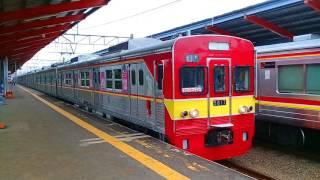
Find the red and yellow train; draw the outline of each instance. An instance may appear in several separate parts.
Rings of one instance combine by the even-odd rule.
[[[251,148],[254,131],[254,114],[255,110],[254,87],[254,66],[255,62],[254,46],[250,41],[236,37],[213,35],[201,35],[197,36],[181,37],[170,41],[149,43],[143,46],[108,54],[90,61],[69,63],[26,74],[19,77],[19,83],[88,108],[88,109],[119,118],[134,124],[147,128],[164,135],[169,143],[195,154],[211,160],[219,160],[241,155],[245,153]]]

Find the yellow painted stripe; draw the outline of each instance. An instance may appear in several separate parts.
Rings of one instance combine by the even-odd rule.
[[[264,101],[258,101],[258,104],[261,105],[271,106],[278,107],[290,108],[297,109],[309,110],[320,111],[320,106],[312,105],[301,104],[287,103],[276,102]]]
[[[252,106],[254,110],[250,113],[255,113],[255,99],[253,95],[248,95],[250,96],[234,96],[233,95],[231,105],[229,97],[220,97],[210,98],[210,117],[220,117],[229,116],[230,114],[230,104],[231,106],[231,115],[238,115],[240,114],[239,110],[241,106],[248,106],[246,107]],[[199,112],[199,117],[196,118],[208,118],[209,114],[208,113],[208,99],[206,98],[199,98],[197,99],[177,99],[179,100],[171,99],[166,99],[165,98],[164,103],[172,120],[176,120],[195,119],[189,116],[188,116],[184,118],[181,117],[181,113],[184,111],[188,111],[188,112],[196,108]],[[213,105],[215,100],[224,100],[226,101],[226,105],[219,106],[215,106]]]
[[[73,122],[78,125],[100,138],[104,140],[108,143],[112,145],[116,148],[124,153],[142,164],[161,176],[167,179],[189,179],[189,178],[171,168],[157,160],[147,155],[127,144],[117,139],[103,131],[97,128],[82,120],[76,116],[49,102],[28,90],[28,89],[21,87],[19,88],[21,88],[32,95],[34,97],[45,104],[51,108],[55,111],[64,116]]]
[[[291,55],[280,57],[269,57],[263,58],[264,57],[259,58],[258,56],[258,60],[266,60],[277,59],[281,59],[296,58],[309,57],[316,56],[320,56],[320,52],[319,54],[304,55]]]

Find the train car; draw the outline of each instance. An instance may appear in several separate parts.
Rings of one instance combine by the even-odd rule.
[[[89,110],[103,113],[152,130],[165,136],[168,142],[182,149],[211,160],[218,160],[230,158],[244,154],[251,148],[254,134],[254,114],[255,110],[254,87],[254,47],[250,41],[236,37],[213,35],[200,35],[196,36],[181,37],[174,40],[162,42],[153,42],[149,40],[146,46],[138,47],[109,54],[91,61],[78,62],[55,67],[56,77],[46,78],[54,82],[56,87],[55,96],[88,108]],[[27,81],[25,77],[21,75],[19,83],[40,90],[46,90],[38,88],[49,84],[36,85],[43,82]],[[24,76],[43,76],[44,71],[30,73]],[[53,76],[53,73],[45,73],[49,76]],[[45,72],[55,71],[50,69]]]
[[[307,137],[305,133],[306,129],[320,130],[320,36],[308,35],[297,37],[297,41],[293,42],[264,46],[256,47],[258,55],[257,62],[257,78],[258,82],[257,87],[257,105],[256,118],[258,123],[264,123],[261,129],[265,129],[266,133],[275,138],[281,138],[288,144],[298,144],[303,145]],[[285,126],[276,126],[278,125],[287,125]]]

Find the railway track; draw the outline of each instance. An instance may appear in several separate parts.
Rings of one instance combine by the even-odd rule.
[[[250,169],[246,168],[234,163],[227,160],[223,160],[223,161],[216,162],[218,163],[229,168],[237,171],[247,175],[254,178],[261,180],[276,180],[276,179],[269,176],[263,174],[259,172],[252,169]]]

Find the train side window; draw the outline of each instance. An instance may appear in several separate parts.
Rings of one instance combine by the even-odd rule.
[[[226,81],[225,76],[225,67],[223,66],[216,66],[214,69],[214,92],[218,93],[225,92],[226,90],[225,79]]]
[[[180,72],[181,84],[181,92],[184,94],[192,94],[203,93],[205,88],[204,89],[205,81],[205,71],[203,67],[183,67]]]
[[[111,89],[112,89],[113,79],[113,75],[112,70],[106,70],[106,88]]]
[[[87,72],[82,72],[80,73],[81,85],[83,87],[89,87],[90,85],[90,79],[89,74],[91,73]]]
[[[72,85],[72,74],[70,73],[66,73],[65,76],[65,84],[68,85]]]
[[[139,72],[139,85],[142,86],[143,86],[144,82],[144,73],[142,69],[140,69]]]
[[[282,66],[278,66],[278,91],[282,93],[303,93],[304,89],[304,69],[303,65],[280,65]]]
[[[320,95],[320,83],[319,79],[320,75],[320,64],[309,64],[307,65],[306,66],[306,72],[307,70],[306,77],[306,93],[311,94],[315,94]]]
[[[114,85],[115,89],[120,90],[122,90],[122,70],[120,69],[116,69],[112,70],[114,71]]]
[[[246,67],[248,66],[244,67],[236,67],[234,73],[234,87],[235,91],[239,92],[243,92],[251,90],[250,89],[250,67]]]
[[[86,86],[89,87],[90,85],[90,73],[89,72],[85,72],[86,76]]]
[[[162,90],[163,86],[163,65],[161,64],[160,63],[157,67],[157,76],[158,74],[157,78],[158,88],[160,90]]]
[[[135,70],[131,70],[131,83],[132,85],[136,85],[136,75]]]

